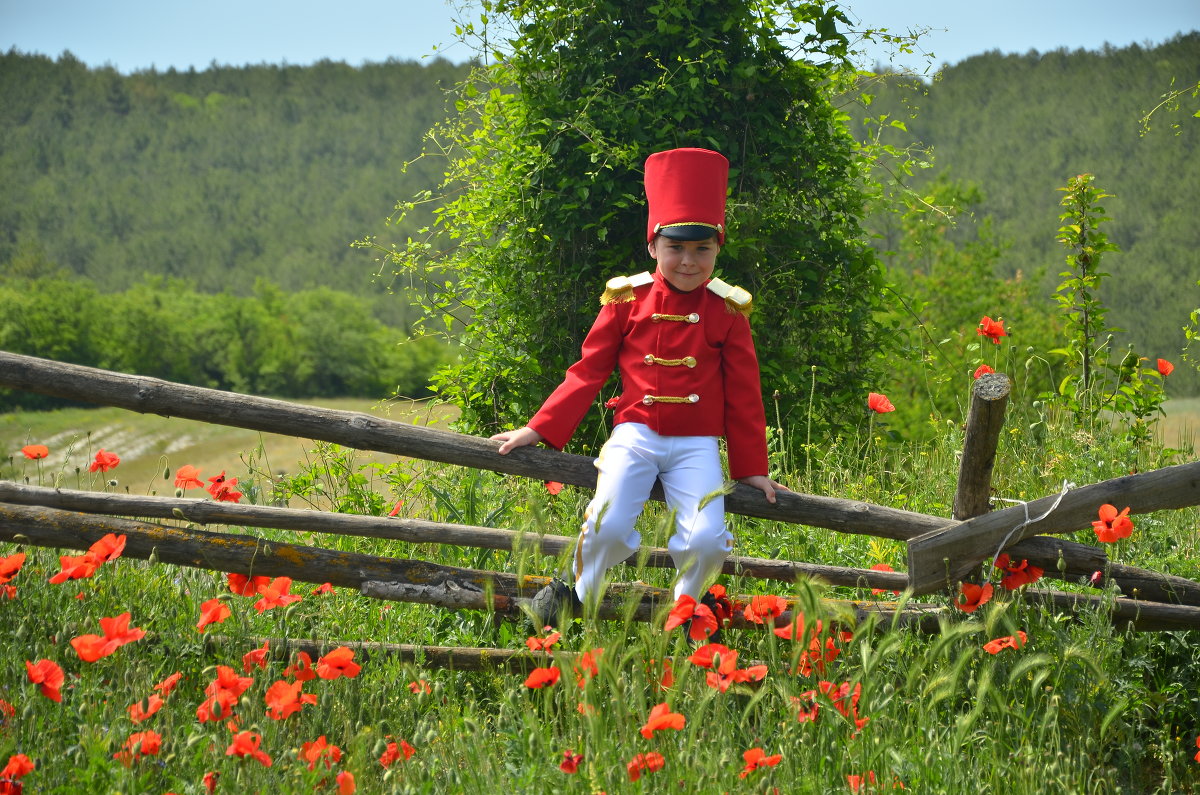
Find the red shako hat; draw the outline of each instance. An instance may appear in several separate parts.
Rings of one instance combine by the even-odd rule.
[[[715,235],[721,245],[725,241],[725,211],[729,164],[728,160],[718,152],[699,148],[679,148],[651,154],[645,162],[645,188],[649,209],[646,240],[651,242],[657,233],[676,240],[702,240]]]

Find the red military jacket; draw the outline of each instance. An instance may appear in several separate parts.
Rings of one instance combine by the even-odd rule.
[[[625,299],[605,303],[583,343],[581,359],[568,369],[564,380],[527,424],[560,450],[568,441],[612,372],[619,367],[623,391],[615,410],[614,423],[638,422],[665,436],[725,436],[731,479],[768,474],[764,410],[756,355],[747,318],[705,286],[685,293],[672,288],[656,271],[650,282],[626,291]]]

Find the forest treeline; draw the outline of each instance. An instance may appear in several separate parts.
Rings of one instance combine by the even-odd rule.
[[[0,281],[0,350],[124,372],[142,374],[193,385],[278,397],[426,396],[430,372],[445,359],[446,346],[430,337],[398,343],[396,332],[365,311],[360,298],[325,286],[287,293],[272,283],[260,279],[249,296],[202,292],[187,281],[150,276],[124,291],[104,293],[87,280],[56,275],[32,279],[11,278]],[[0,411],[51,408],[65,404],[56,398],[0,388]]]
[[[1055,240],[1063,185],[1081,172],[1094,174],[1097,185],[1113,196],[1102,203],[1111,220],[1103,229],[1121,251],[1105,255],[1103,270],[1109,274],[1099,298],[1110,308],[1107,322],[1126,331],[1113,340],[1117,348],[1132,343],[1139,355],[1177,361],[1186,341],[1181,328],[1200,303],[1200,222],[1200,119],[1193,118],[1197,101],[1186,93],[1181,111],[1163,107],[1143,125],[1143,118],[1169,90],[1195,86],[1200,79],[1200,32],[1194,31],[1154,46],[1004,55],[993,51],[945,68],[931,83],[884,72],[865,89],[874,98],[867,107],[849,107],[857,136],[869,138],[877,127],[862,124],[863,118],[887,116],[881,140],[899,148],[916,146],[930,150],[932,167],[916,170],[907,183],[922,196],[936,200],[948,191],[972,197],[955,224],[946,226],[946,239],[963,247],[985,242],[991,248],[997,277],[1033,279],[1047,297],[1060,282],[1067,252]],[[902,251],[907,225],[900,213],[875,214],[866,224],[880,236],[875,242],[879,251]],[[1168,389],[1168,395],[1200,394],[1200,374],[1189,367],[1176,370]],[[919,269],[926,266],[910,251],[908,256],[884,256],[891,268]],[[1045,311],[1055,311],[1048,298]]]
[[[407,302],[374,282],[372,255],[349,244],[368,235],[402,242],[430,220],[426,210],[410,213],[398,224],[385,223],[395,204],[437,184],[445,163],[435,156],[420,157],[424,133],[452,110],[444,90],[465,77],[469,67],[443,61],[229,67],[123,75],[110,68],[90,69],[67,53],[55,59],[12,51],[0,55],[0,264],[5,293],[0,348],[141,372],[158,356],[157,376],[272,394],[377,388],[354,374],[307,376],[249,372],[257,356],[218,371],[204,370],[250,338],[221,307],[240,306],[293,313],[339,308],[346,324],[371,317],[400,341],[409,322]],[[866,88],[875,98],[867,108],[849,108],[857,135],[872,134],[858,119],[886,114],[907,129],[887,128],[885,140],[897,146],[919,143],[932,148],[932,168],[917,171],[910,181],[917,192],[933,195],[937,184],[956,183],[955,195],[973,197],[968,215],[944,231],[946,240],[969,249],[985,229],[996,275],[1035,280],[1051,314],[1053,290],[1066,255],[1055,242],[1060,186],[1085,171],[1115,197],[1105,204],[1114,221],[1105,229],[1123,253],[1107,255],[1104,300],[1143,356],[1177,359],[1189,311],[1200,305],[1200,229],[1194,220],[1200,201],[1199,121],[1157,116],[1144,136],[1140,120],[1166,90],[1200,80],[1200,33],[1190,33],[1157,46],[1019,55],[983,54],[946,68],[930,85],[886,75]],[[40,314],[76,326],[77,341],[67,346],[45,326],[13,324],[14,295],[23,290],[65,302],[83,299],[118,315],[156,318],[125,343],[65,312]],[[905,257],[901,214],[887,213],[869,219],[890,268],[919,268],[918,260]],[[1180,367],[1168,394],[1200,393],[1198,374]],[[221,329],[203,350],[181,344],[190,328]],[[153,308],[138,316],[133,304],[156,299],[184,314],[170,320]],[[347,367],[345,350],[325,349],[328,368]],[[281,328],[304,320],[274,315]]]

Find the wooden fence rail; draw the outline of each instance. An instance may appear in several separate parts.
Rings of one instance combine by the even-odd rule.
[[[954,509],[960,521],[856,501],[785,492],[771,506],[757,490],[737,484],[725,503],[732,513],[908,542],[909,574],[732,556],[725,565],[725,573],[794,582],[798,576],[817,577],[830,584],[927,593],[955,585],[970,570],[1003,549],[1044,569],[1047,576],[1076,582],[1098,571],[1137,599],[1119,599],[1109,606],[1115,620],[1132,622],[1140,628],[1200,627],[1200,583],[1108,561],[1102,549],[1034,533],[1063,533],[1088,526],[1101,502],[1128,503],[1136,513],[1200,504],[1200,462],[1086,486],[1009,509],[973,515],[989,508],[990,474],[1009,381],[999,374],[976,385],[967,445]],[[404,519],[389,519],[191,500],[77,492],[0,482],[0,536],[40,545],[71,547],[109,531],[137,535],[127,554],[223,571],[246,571],[349,586],[378,597],[515,613],[526,588],[546,583],[546,578],[509,575],[369,556],[346,558],[347,553],[97,516],[136,516],[322,532],[561,555],[574,543],[572,538]],[[499,457],[496,442],[370,416],[132,376],[0,351],[0,385],[81,401],[213,423],[321,440],[356,448],[594,488],[596,475],[592,458],[529,447]],[[1098,597],[1043,592],[1038,596],[1058,604],[1100,604]],[[938,610],[907,604],[896,615],[925,625]],[[653,566],[672,566],[667,551],[651,547],[634,556]],[[637,586],[644,597],[637,615],[644,621],[661,595]],[[615,603],[605,599],[600,610],[615,611]],[[888,610],[872,602],[871,613]]]
[[[490,440],[378,418],[367,414],[329,409],[242,394],[177,384],[154,378],[123,374],[0,351],[0,386],[90,403],[119,407],[134,411],[331,442],[348,447],[564,483],[591,489],[596,485],[594,458],[533,447],[521,447],[502,457],[496,453],[499,444]],[[903,541],[948,526],[948,519],[863,502],[792,493],[781,494],[775,506],[766,502],[759,490],[738,483],[725,500],[727,512]],[[661,491],[657,486],[652,497],[661,500]]]

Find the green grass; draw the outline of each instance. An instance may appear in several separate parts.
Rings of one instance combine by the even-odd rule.
[[[241,729],[260,733],[272,767],[225,755],[232,732],[220,722],[199,723],[195,714],[218,664],[238,670],[259,635],[523,649],[531,626],[497,621],[486,614],[371,601],[342,590],[323,597],[296,583],[302,602],[260,613],[210,572],[123,559],[104,565],[93,578],[51,586],[46,579],[59,569],[56,551],[29,547],[14,600],[0,600],[0,696],[17,710],[0,728],[0,761],[19,751],[35,759],[26,792],[202,792],[205,772],[220,772],[219,792],[336,791],[335,773],[352,772],[359,792],[764,792],[849,792],[847,776],[874,772],[880,792],[901,781],[908,791],[941,793],[1200,792],[1200,764],[1193,760],[1200,728],[1200,650],[1196,633],[1127,634],[1096,614],[1060,616],[1003,592],[973,615],[951,612],[935,636],[871,623],[851,627],[848,639],[831,632],[828,596],[870,598],[868,593],[801,582],[790,588],[746,578],[723,578],[731,593],[781,593],[798,599],[809,622],[825,619],[820,639],[832,638],[838,654],[809,676],[795,672],[800,655],[809,649],[763,631],[730,631],[725,638],[743,666],[759,660],[769,670],[761,685],[736,684],[724,693],[709,686],[680,633],[634,623],[576,623],[555,647],[577,652],[603,648],[597,674],[580,689],[568,658],[558,655],[561,679],[547,689],[526,688],[523,673],[424,670],[377,655],[366,660],[358,677],[305,682],[318,701],[281,722],[268,717],[263,695],[291,660],[271,660],[235,705]],[[575,526],[587,495],[572,487],[553,498],[537,483],[446,466],[382,467],[325,444],[281,483],[293,499],[321,498],[346,510],[383,514],[402,495],[405,511],[426,518],[567,533]],[[914,447],[876,438],[829,440],[813,450],[810,466],[784,480],[808,491],[946,515],[952,498],[961,438],[952,427],[938,443]],[[1086,483],[1175,462],[1155,449],[1135,448],[1103,429],[1091,433],[1053,424],[1039,437],[1013,427],[1003,435],[994,482],[1000,497],[1031,499],[1056,491],[1064,480]],[[883,561],[903,569],[902,543],[735,517],[736,552],[859,567]],[[1134,536],[1111,551],[1120,561],[1200,579],[1195,509],[1138,516]],[[554,561],[450,547],[304,534],[303,543],[511,571],[553,572]],[[81,661],[67,642],[126,610],[149,635],[92,664]],[[821,681],[862,686],[856,716],[869,719],[861,728],[820,695],[816,721],[798,720]],[[25,660],[56,660],[68,672],[61,705],[42,697],[26,679]],[[158,713],[135,727],[126,710],[175,670],[183,680]],[[126,768],[112,758],[132,732],[149,728],[163,735],[163,750]],[[220,595],[233,617],[207,630],[230,639],[210,648],[195,627],[202,603]],[[309,771],[298,749],[322,735],[344,752],[332,769]],[[686,718],[683,728],[640,734],[649,714],[661,702]],[[412,758],[385,769],[378,760],[389,742],[402,740],[416,748]],[[626,766],[638,753],[663,756],[663,765],[631,783]],[[756,748],[782,757],[778,765],[742,774],[744,752]],[[1028,645],[991,656],[982,645],[1021,629]],[[613,577],[666,585],[671,572],[620,568]],[[643,522],[646,543],[665,543],[661,510],[652,509]],[[77,422],[29,416],[21,421],[35,434]],[[566,775],[558,766],[567,750],[583,755],[578,772]],[[675,681],[663,690],[658,677],[663,660],[671,660]],[[410,692],[409,682],[429,681],[429,694]],[[255,531],[268,538],[296,539],[283,531]],[[0,543],[0,557],[18,550]],[[42,479],[63,470],[45,466]],[[1073,535],[1088,543],[1091,529]],[[22,469],[36,483],[37,468]]]

